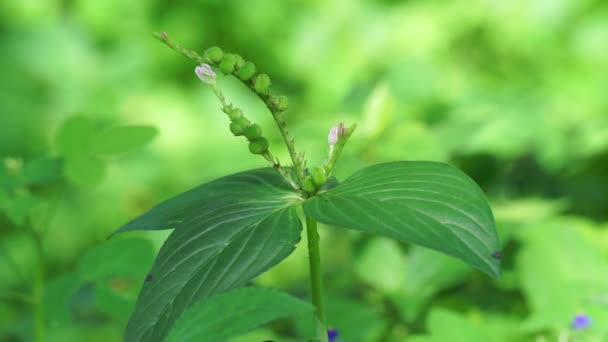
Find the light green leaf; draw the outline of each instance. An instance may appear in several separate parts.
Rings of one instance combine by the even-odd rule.
[[[368,242],[356,262],[355,269],[358,275],[367,283],[384,294],[394,293],[403,288],[405,281],[405,273],[406,265],[405,256],[399,245],[396,241],[385,238],[381,238],[377,237]]]
[[[61,176],[62,162],[60,159],[48,157],[42,157],[30,161],[26,163],[23,173],[28,184],[33,185],[40,185],[50,183],[59,180]]]
[[[446,164],[420,161],[422,162],[396,162],[376,165],[360,170],[333,189],[321,193],[305,202],[304,207],[305,213],[323,223],[384,235],[402,241],[406,241],[437,250],[460,259],[494,277],[499,277],[500,273],[499,261],[493,255],[500,247],[492,213],[486,199],[477,185],[461,171]]]
[[[300,239],[301,224],[293,204],[297,196],[273,169],[256,169],[221,178],[161,204],[121,229],[126,230],[177,226],[162,247],[139,296],[135,309],[126,330],[126,341],[154,341],[163,339],[179,316],[195,302],[241,286],[287,257]]]
[[[308,303],[284,293],[273,290],[260,288],[243,288],[228,292],[197,302],[181,316],[175,324],[167,340],[169,342],[204,341],[215,341],[220,342],[232,337],[245,333],[259,326],[280,318],[297,316],[314,311],[314,307]]]
[[[154,127],[150,126],[120,126],[116,127],[112,127],[101,131],[96,134],[91,144],[91,151],[93,154],[110,155],[133,151],[149,143],[158,134],[158,130]]]
[[[97,158],[86,155],[75,155],[65,160],[64,172],[67,179],[74,185],[82,187],[91,187],[99,184],[102,180],[105,173],[105,163]]]
[[[47,284],[44,291],[44,297],[43,302],[50,325],[55,325],[68,322],[72,320],[72,314],[70,309],[70,305],[73,297],[82,284],[77,274],[75,273],[67,273],[51,280]]]
[[[56,138],[56,143],[58,151],[65,156],[87,155],[89,151],[91,140],[95,132],[95,127],[93,123],[89,118],[82,116],[75,116],[66,120],[60,128]]]

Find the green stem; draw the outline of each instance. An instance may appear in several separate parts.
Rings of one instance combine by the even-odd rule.
[[[322,274],[320,257],[319,238],[317,227],[317,223],[312,217],[306,217],[306,223],[308,243],[310,273],[312,300],[312,302],[316,309],[315,318],[316,337],[322,341],[327,342],[326,317],[325,315],[323,289]]]

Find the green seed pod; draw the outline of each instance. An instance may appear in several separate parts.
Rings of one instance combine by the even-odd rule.
[[[241,117],[231,122],[230,127],[231,132],[236,136],[244,135],[244,131],[250,124],[249,120],[244,117]]]
[[[315,185],[319,187],[320,187],[325,184],[327,180],[327,175],[326,177],[325,170],[321,167],[315,167],[312,172],[312,179]]]
[[[239,70],[245,63],[245,61],[240,55],[236,54],[235,55],[235,66],[236,70]]]
[[[206,50],[205,54],[212,62],[217,63],[221,62],[224,54],[220,47],[211,47]]]
[[[302,185],[303,190],[310,194],[313,194],[317,189],[315,185],[311,176],[309,176],[305,178]]]
[[[234,121],[239,119],[244,116],[240,108],[235,108],[227,112],[227,113],[231,121]]]
[[[268,75],[264,74],[257,75],[254,81],[254,88],[257,93],[263,95],[267,93],[269,88],[271,84],[271,81]]]
[[[249,145],[249,149],[251,153],[256,154],[263,154],[267,152],[268,150],[268,146],[269,144],[267,139],[262,137],[257,138],[257,139],[250,141]]]
[[[231,54],[225,54],[223,57],[219,67],[222,72],[226,75],[230,74],[235,70],[235,66],[236,60],[235,55]]]
[[[248,140],[252,141],[262,136],[262,131],[261,127],[257,124],[253,124],[249,126],[244,130],[244,135]]]
[[[245,81],[248,80],[255,74],[256,70],[255,64],[252,64],[254,63],[248,61],[240,68],[238,72],[238,76],[240,79]]]

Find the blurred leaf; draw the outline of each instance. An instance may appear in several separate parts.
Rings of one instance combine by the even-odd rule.
[[[418,316],[420,312],[432,297],[438,292],[463,281],[467,275],[471,273],[471,269],[465,264],[460,261],[435,251],[417,246],[413,246],[408,253],[406,261],[406,265],[403,269],[405,283],[401,290],[391,296],[396,305],[405,319],[409,321],[414,321]]]
[[[43,203],[43,199],[31,194],[25,193],[20,193],[12,196],[0,190],[0,209],[15,225],[19,226],[25,223],[25,221],[33,210]]]
[[[65,160],[65,165],[64,170],[66,178],[74,185],[82,187],[91,187],[97,185],[102,181],[105,174],[105,163],[97,158],[86,155],[75,155]]]
[[[379,291],[385,294],[394,293],[402,289],[405,279],[405,271],[406,269],[405,256],[397,242],[386,238],[374,238],[368,242],[358,259],[355,268],[358,275],[366,282]]]
[[[91,140],[95,133],[95,128],[93,123],[89,118],[81,116],[75,116],[66,120],[60,128],[56,138],[56,143],[58,151],[63,155],[69,157],[86,155],[89,153]]]
[[[360,342],[376,340],[379,333],[384,329],[385,323],[381,314],[377,309],[365,303],[338,297],[330,297],[327,301],[327,309],[328,325],[338,330],[339,334],[339,340],[354,342]]]
[[[228,338],[240,335],[264,324],[280,318],[296,316],[314,312],[314,307],[310,304],[294,297],[274,290],[248,287],[231,291],[199,301],[186,310],[176,322],[169,335],[167,341],[171,342],[204,340],[215,341],[223,341]]]
[[[23,172],[28,184],[33,185],[41,185],[53,182],[59,180],[62,174],[62,162],[59,158],[45,157],[41,157],[27,162]]]
[[[150,126],[119,126],[103,130],[97,133],[92,140],[91,147],[92,154],[109,155],[118,154],[135,150],[145,145],[154,139],[158,132],[157,128]]]
[[[128,238],[124,239],[111,239],[89,250],[80,260],[78,264],[78,272],[84,281],[106,281],[110,278],[128,277],[143,280],[153,262],[155,254],[154,248],[149,240],[140,238]]]
[[[72,314],[70,309],[70,305],[73,297],[82,284],[77,273],[67,273],[51,280],[45,287],[44,298],[44,306],[47,318],[51,325],[58,325],[72,321]]]
[[[430,162],[397,162],[376,165],[360,170],[332,190],[325,192],[306,201],[304,207],[305,213],[321,222],[352,229],[381,234],[402,241],[409,242],[437,250],[460,259],[494,277],[498,277],[500,273],[499,261],[492,256],[500,247],[491,210],[482,191],[470,178],[460,171],[446,164]]]
[[[136,294],[134,290],[130,295],[121,292],[120,287],[131,285],[129,280],[123,279],[115,279],[108,281],[101,281],[96,283],[95,290],[95,304],[96,308],[112,317],[120,322],[127,322],[129,317],[133,310],[135,304]],[[137,284],[141,284],[141,279]],[[122,285],[121,283],[125,283],[127,285]],[[138,285],[136,289],[140,289]]]
[[[366,101],[364,108],[364,121],[362,127],[365,134],[370,137],[375,137],[383,133],[386,128],[391,122],[393,114],[394,101],[388,85],[389,84],[383,83],[376,87]]]
[[[156,207],[119,231],[154,227],[140,224],[153,217],[158,219],[153,221],[155,225],[178,223],[177,227],[163,245],[140,294],[134,312],[126,329],[126,339],[133,341],[159,340],[165,337],[178,317],[195,302],[241,286],[287,257],[300,239],[301,223],[293,203],[296,195],[287,183],[271,168],[242,172],[213,181],[196,189],[185,197],[177,197],[181,204],[186,197],[192,201],[185,206],[192,209],[176,213],[165,210],[172,207],[171,200]],[[192,193],[201,193],[200,199]]]
[[[608,292],[608,256],[583,234],[584,231],[593,231],[593,226],[587,221],[561,217],[541,224],[527,230],[525,237],[524,247],[517,257],[517,264],[523,292],[529,303],[532,313],[526,324],[527,329],[533,331],[545,329],[553,329],[557,331],[568,327],[573,317],[579,313],[588,313],[597,308],[592,303],[592,299]],[[608,319],[608,307],[603,310],[604,319]]]

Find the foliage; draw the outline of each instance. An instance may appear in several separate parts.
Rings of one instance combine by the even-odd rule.
[[[213,97],[192,75],[193,67],[150,37],[152,31],[166,30],[186,47],[221,45],[253,60],[272,77],[272,86],[290,96],[290,130],[315,164],[322,161],[327,127],[341,120],[359,123],[358,132],[352,137],[335,172],[339,181],[369,165],[400,160],[429,160],[453,164],[478,183],[490,200],[503,248],[502,277],[497,281],[433,251],[359,232],[320,225],[329,324],[338,329],[342,341],[441,340],[445,338],[502,337],[507,341],[558,340],[600,341],[606,338],[607,288],[603,275],[607,273],[608,121],[606,101],[608,4],[598,0],[481,2],[459,1],[335,1],[302,3],[274,1],[242,2],[199,1],[167,4],[137,0],[127,2],[79,0],[75,2],[8,0],[0,3],[0,64],[2,68],[0,166],[0,340],[33,340],[34,316],[31,295],[38,259],[26,222],[43,234],[46,334],[48,341],[119,341],[155,253],[167,236],[162,232],[140,233],[104,240],[116,227],[175,194],[223,175],[261,166],[255,155],[242,155],[243,143],[224,134],[227,123]],[[88,118],[99,132],[122,126],[154,126],[158,134],[151,144],[135,153],[108,156],[89,150],[66,171],[66,157],[54,140],[63,123],[75,116]],[[252,281],[254,285],[277,288],[303,298],[308,288],[304,240],[283,262]],[[89,253],[119,241],[149,258],[141,260],[127,254],[122,265],[132,263],[132,278],[109,274],[93,281],[79,266]],[[310,324],[302,319],[277,321],[241,337],[239,341],[291,341],[310,332]],[[219,75],[218,82],[239,107],[250,108],[248,115],[266,129],[271,123],[263,105],[236,80]],[[578,331],[570,325],[577,314],[588,314],[593,324]],[[272,147],[282,138],[278,131],[263,131]],[[275,150],[275,156],[287,161],[287,151]],[[86,138],[71,147],[84,147]]]

